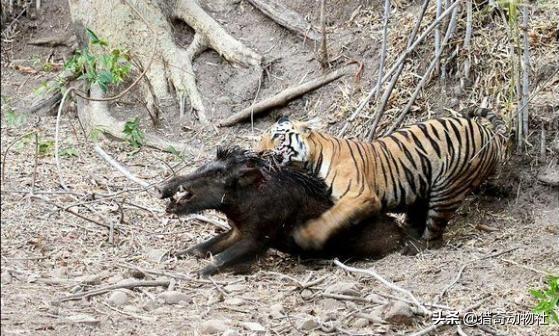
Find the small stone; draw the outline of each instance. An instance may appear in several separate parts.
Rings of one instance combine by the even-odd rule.
[[[297,325],[297,329],[304,330],[311,330],[316,328],[320,325],[319,324],[315,319],[311,318],[306,318],[299,321],[298,321]]]
[[[365,298],[369,301],[373,303],[382,304],[386,303],[387,301],[386,299],[379,295],[374,293],[367,295]]]
[[[228,285],[224,287],[225,291],[229,292],[236,291],[242,291],[246,290],[246,286],[242,284],[231,284],[233,285]]]
[[[114,290],[110,295],[108,299],[108,301],[111,305],[116,306],[121,306],[126,304],[130,301],[129,300],[128,294],[124,291],[120,290]]]
[[[11,274],[7,271],[3,271],[0,276],[1,282],[3,284],[7,284],[11,283],[13,278],[12,278]]]
[[[224,301],[224,302],[226,305],[237,306],[242,305],[245,301],[243,299],[239,298],[229,298]]]
[[[325,292],[327,293],[338,294],[355,296],[359,295],[359,292],[357,291],[357,287],[355,283],[347,282],[341,282],[332,285],[326,288]]]
[[[556,187],[559,186],[559,164],[555,164],[554,166],[548,166],[538,174],[537,178],[539,182],[543,184]]]
[[[361,317],[368,320],[370,322],[379,324],[381,323],[385,323],[387,322],[382,319],[380,314],[375,312],[372,312],[368,314],[361,314],[360,317]]]
[[[283,312],[284,310],[283,305],[278,303],[279,304],[275,304],[269,307],[269,317],[276,319],[282,318],[284,316]]]
[[[413,319],[414,315],[412,308],[406,303],[399,301],[394,301],[389,304],[386,308],[384,315],[384,320],[388,321],[395,324],[411,324]]]
[[[67,278],[67,272],[66,268],[62,267],[63,268],[58,268],[54,269],[51,273],[52,277],[56,279],[63,279]]]
[[[368,326],[370,321],[364,318],[358,318],[354,320],[353,320],[351,324],[354,328],[364,328]]]
[[[251,331],[256,332],[265,332],[266,330],[266,328],[259,323],[253,322],[241,322],[240,325],[244,328]]]
[[[146,251],[146,255],[148,259],[149,260],[153,262],[158,262],[156,263],[162,262],[164,257],[168,254],[168,250],[160,249],[156,249],[148,248]]]
[[[126,278],[121,280],[116,283],[118,285],[128,285],[134,283],[138,282],[137,281],[136,279],[132,278]]]
[[[181,302],[182,301],[187,303],[191,302],[191,300],[189,296],[181,292],[175,291],[168,291],[158,294],[158,298],[162,299],[164,303],[169,304],[177,304]]]
[[[313,299],[311,298],[314,296],[312,291],[308,289],[305,289],[301,291],[301,297],[305,300]]]
[[[340,307],[344,307],[344,305],[338,301],[334,299],[330,298],[326,298],[319,301],[318,302],[318,306],[325,310],[330,311],[339,309]]]
[[[200,328],[200,332],[203,334],[212,334],[225,331],[228,329],[228,325],[226,321],[222,320],[213,319],[211,320],[205,321],[201,323]]]
[[[230,330],[226,330],[222,335],[223,336],[240,336],[240,335],[237,331],[229,329]]]

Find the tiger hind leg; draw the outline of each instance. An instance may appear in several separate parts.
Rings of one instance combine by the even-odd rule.
[[[406,211],[406,225],[408,229],[408,233],[415,238],[419,238],[424,231],[425,230],[428,211],[428,203],[424,201],[418,201],[413,204],[409,206]]]

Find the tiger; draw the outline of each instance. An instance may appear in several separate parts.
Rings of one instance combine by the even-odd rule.
[[[364,217],[385,212],[406,213],[406,224],[415,230],[427,247],[441,247],[443,231],[467,195],[495,173],[503,160],[506,149],[507,129],[502,119],[487,108],[467,108],[458,116],[436,118],[403,127],[370,142],[341,138],[315,130],[306,122],[291,120],[287,117],[282,117],[267,131],[261,137],[256,150],[274,150],[282,155],[283,164],[296,163],[304,165],[309,172],[323,178],[329,187],[335,205],[318,217],[301,226],[294,234],[294,240],[304,248],[319,249],[334,232]]]

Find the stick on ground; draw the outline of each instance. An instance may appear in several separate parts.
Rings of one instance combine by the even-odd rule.
[[[396,285],[393,283],[388,281],[379,275],[372,269],[362,269],[348,266],[344,264],[337,259],[335,259],[334,262],[335,264],[345,270],[350,272],[366,274],[372,276],[386,286],[392,289],[403,293],[411,299],[417,307],[421,309],[426,315],[430,315],[432,313],[421,303],[420,303],[418,299],[409,291]]]
[[[285,6],[281,1],[273,0],[248,0],[253,6],[261,11],[265,15],[280,25],[298,34],[301,38],[316,41],[320,41],[320,36],[319,32],[306,22],[305,18],[298,13]]]
[[[286,104],[293,99],[327,84],[339,78],[352,73],[355,69],[355,65],[350,65],[319,77],[303,84],[290,87],[275,95],[267,98],[230,116],[219,124],[220,127],[227,126],[231,126],[241,121],[266,111],[272,108],[282,106]]]
[[[163,280],[159,281],[140,281],[113,285],[99,288],[84,292],[66,296],[66,297],[61,298],[56,302],[63,302],[75,300],[79,300],[83,298],[101,295],[110,291],[117,289],[131,289],[139,287],[158,287],[160,286],[165,287],[169,286],[170,282],[169,280]]]

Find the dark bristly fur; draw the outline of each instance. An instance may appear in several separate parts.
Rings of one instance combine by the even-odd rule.
[[[295,255],[318,257],[347,256],[379,258],[400,247],[404,236],[392,217],[383,215],[376,218],[369,218],[336,232],[320,251],[305,251],[296,244],[291,236],[293,229],[311,219],[317,217],[333,205],[328,188],[322,179],[306,174],[305,170],[296,166],[280,167],[279,158],[269,153],[258,153],[241,149],[237,147],[218,149],[215,160],[206,164],[187,176],[176,177],[160,188],[161,197],[171,199],[166,211],[178,214],[188,214],[206,209],[216,209],[226,214],[232,229],[229,231],[193,247],[188,250],[190,254],[204,256],[210,253],[215,255],[215,263],[201,271],[202,275],[209,275],[228,267],[252,261],[271,247]]]

